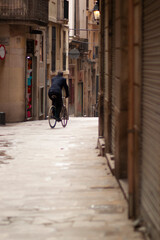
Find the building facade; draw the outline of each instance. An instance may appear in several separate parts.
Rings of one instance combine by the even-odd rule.
[[[118,1],[112,0],[100,0],[100,7],[101,14],[100,31],[100,74],[99,97],[99,147],[103,156],[105,156],[112,171],[119,182],[123,190],[128,201],[128,214],[130,218],[139,219],[138,224],[143,224],[146,228],[146,232],[152,239],[156,240],[160,239],[160,176],[159,172],[160,168],[160,151],[159,147],[160,143],[160,76],[160,34],[158,29],[160,29],[160,2],[147,0],[122,0]]]
[[[63,71],[64,77],[68,80],[69,71],[68,60],[69,43],[68,38],[68,10],[69,2],[66,0],[42,0],[38,1],[24,0],[5,1],[0,0],[0,47],[4,48],[6,53],[4,58],[0,58],[0,112],[5,113],[6,122],[16,122],[28,120],[45,119],[48,113],[48,109],[51,103],[48,97],[48,90],[51,84],[52,77],[56,75],[58,71]]]
[[[47,34],[46,27],[48,23],[48,1],[44,0],[36,1],[38,0],[30,1],[32,0],[26,1],[19,0],[17,1],[0,1],[0,43],[5,49],[5,57],[0,60],[0,111],[5,113],[6,118],[6,122],[15,122],[33,119],[44,119],[45,115],[45,99],[46,71],[45,73],[46,65],[46,36]]]
[[[99,22],[95,20],[94,15],[94,7],[97,1],[91,1],[87,0],[87,26],[88,32],[87,30],[88,44],[88,54],[87,58],[88,68],[87,73],[86,80],[89,80],[86,83],[86,92],[84,102],[85,100],[85,112],[87,116],[93,117],[98,116],[98,95],[99,75],[99,64],[98,59],[99,61]]]
[[[70,104],[69,102],[70,109],[70,113],[76,116],[95,116],[97,113],[96,109],[97,105],[98,93],[97,94],[98,84],[98,33],[99,27],[93,17],[94,0],[93,1],[81,0],[69,0],[70,7],[69,26],[70,26],[69,37],[69,47],[70,51],[69,58],[69,64],[70,74],[69,78],[70,94]]]
[[[69,28],[68,24],[69,12],[69,2],[66,0],[50,0],[49,3],[49,20],[48,27],[47,48],[47,93],[51,84],[51,79],[59,72],[57,71],[62,71],[65,78],[66,78],[68,84],[69,68],[69,62],[68,58],[69,46]],[[50,104],[51,106],[51,102],[48,98],[47,111],[48,111]]]

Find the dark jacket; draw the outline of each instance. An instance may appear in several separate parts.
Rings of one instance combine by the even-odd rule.
[[[66,79],[61,76],[57,76],[59,75],[55,76],[56,77],[52,78],[52,83],[50,88],[49,91],[55,93],[62,94],[62,88],[64,87],[66,93],[66,97],[69,97],[69,91],[68,86],[66,82]]]

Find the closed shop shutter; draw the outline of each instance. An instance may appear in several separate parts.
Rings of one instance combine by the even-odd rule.
[[[160,0],[143,0],[143,44],[142,67],[142,134],[142,156],[141,175],[141,193],[140,197],[141,203],[141,215],[148,227],[148,229],[154,240],[160,240]]]
[[[111,87],[111,152],[114,156],[115,154],[115,93],[116,95],[115,86],[115,51],[116,53],[115,48],[115,0],[113,0],[112,3],[112,10],[111,8],[112,14],[111,26],[112,28],[112,35],[111,58],[111,69],[112,67],[111,74],[111,82],[112,80]]]

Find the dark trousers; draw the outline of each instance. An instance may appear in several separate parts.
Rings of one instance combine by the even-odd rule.
[[[49,97],[52,101],[52,105],[54,105],[56,109],[56,117],[59,118],[60,117],[60,113],[62,108],[63,103],[62,99],[62,95],[58,93],[52,92],[49,91],[48,94]],[[57,97],[54,97],[55,96]]]

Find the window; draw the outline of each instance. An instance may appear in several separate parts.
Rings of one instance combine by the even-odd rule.
[[[52,71],[55,71],[56,69],[56,28],[54,27],[52,27]]]
[[[90,9],[89,8],[89,0],[86,0],[86,10]]]
[[[66,33],[67,32],[63,31],[63,70],[66,70]]]
[[[88,29],[88,15],[86,18],[86,29]],[[88,30],[87,32],[87,40],[88,38]]]
[[[64,0],[64,19],[68,19],[68,0]]]
[[[99,47],[97,46],[95,46],[95,58],[98,58],[99,51]]]
[[[27,39],[27,54],[31,54],[34,55],[34,40],[30,39]]]
[[[93,58],[94,60],[96,56],[95,55],[95,32],[93,32]]]

